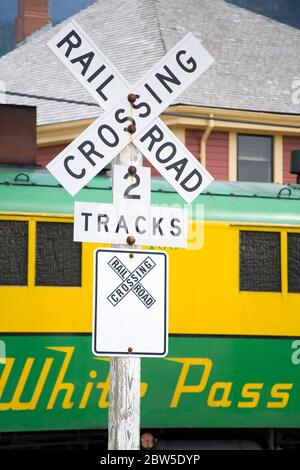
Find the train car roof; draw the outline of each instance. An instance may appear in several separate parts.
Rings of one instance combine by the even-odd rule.
[[[204,208],[204,214],[206,220],[258,223],[300,225],[300,185],[242,182],[214,181],[190,206],[193,218],[201,218],[201,204]],[[58,183],[48,171],[39,167],[25,167],[9,165],[0,165],[0,213],[15,213],[60,214],[73,215],[73,201],[112,202],[112,182],[110,175],[101,175],[96,177],[74,197],[70,196]],[[163,178],[153,177],[152,182],[152,204],[184,205],[184,201]]]

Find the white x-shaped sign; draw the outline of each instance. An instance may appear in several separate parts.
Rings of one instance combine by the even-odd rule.
[[[112,269],[123,281],[111,292],[107,298],[113,306],[117,306],[121,300],[123,300],[129,292],[133,292],[140,301],[144,304],[146,308],[150,308],[155,302],[154,298],[140,282],[155,266],[154,260],[149,256],[141,262],[139,266],[132,271],[127,269],[117,256],[115,256],[107,263]]]
[[[48,44],[51,49],[105,111],[101,116],[97,119],[53,160],[46,166],[49,170],[71,195],[74,195],[109,163],[132,140],[134,144],[169,182],[182,197],[189,203],[210,184],[213,178],[158,117],[176,98],[214,62],[213,58],[190,32],[174,47],[132,88],[122,76],[79,26],[76,22],[72,21],[59,32]],[[134,122],[136,130],[133,136],[126,131],[129,124]],[[129,93],[139,95],[138,99],[131,105],[128,100]]]

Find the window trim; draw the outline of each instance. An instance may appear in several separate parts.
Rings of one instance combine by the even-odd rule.
[[[239,293],[256,293],[261,294],[259,293],[268,294],[282,294],[283,290],[283,283],[282,278],[283,274],[282,265],[283,267],[282,244],[282,233],[279,229],[275,229],[271,230],[253,228],[250,230],[245,227],[238,230],[238,289]],[[246,232],[248,233],[253,232],[258,233],[256,232],[263,233],[270,233],[278,235],[279,243],[279,251],[280,249],[279,258],[279,275],[280,277],[279,290],[242,290],[241,287],[241,243],[240,245],[241,239],[241,232]]]
[[[35,285],[36,238],[36,222],[51,222],[70,223],[74,223],[74,219],[73,215],[67,214],[57,214],[55,213],[52,215],[40,213],[20,213],[20,214],[12,212],[0,212],[0,220],[23,221],[28,222],[28,254],[27,277],[27,285],[20,286],[8,285],[2,285],[0,288],[18,288],[22,287],[24,289],[47,289],[51,288],[60,289],[82,289],[85,277],[84,278],[83,265],[83,243],[81,250],[81,286],[39,286]]]
[[[277,224],[259,223],[235,222],[231,222],[229,225],[234,232],[236,246],[238,247],[234,270],[235,272],[235,277],[236,291],[238,295],[256,295],[262,294],[287,296],[296,295],[300,295],[299,293],[293,293],[288,291],[288,257],[287,234],[290,233],[300,233],[300,226],[293,224]],[[281,235],[281,292],[244,291],[240,291],[239,287],[240,283],[239,277],[240,273],[239,268],[240,264],[239,245],[239,233],[241,230],[254,231],[262,231],[279,232]]]
[[[265,133],[260,134],[244,133],[237,133],[236,136],[236,181],[238,181],[247,182],[244,180],[239,180],[239,145],[240,147],[239,140],[239,136],[254,137],[266,137],[270,138],[272,142],[271,149],[271,179],[270,181],[266,181],[266,183],[270,182],[274,182],[274,174],[275,164],[274,160],[275,152],[275,135],[265,134]]]
[[[52,285],[40,284],[36,284],[36,280],[34,278],[34,287],[37,288],[69,288],[67,289],[74,288],[82,288],[83,275],[83,271],[82,267],[83,265],[82,246],[82,242],[74,242],[72,243],[76,243],[81,245],[80,256],[80,285]],[[46,219],[41,220],[35,219],[35,228],[34,259],[35,262],[34,267],[34,275],[36,275],[36,251],[37,247],[36,243],[37,239],[36,234],[37,236],[37,223],[41,222],[42,223],[59,223],[63,224],[66,223],[73,224],[74,222],[73,217],[72,220],[71,220],[66,221],[62,220],[55,220],[50,218],[50,220],[46,220]]]
[[[30,240],[30,226],[29,219],[25,217],[22,218],[18,217],[12,217],[2,216],[0,212],[0,221],[24,222],[28,223],[27,224],[27,283],[22,285],[18,284],[2,284],[1,283],[0,288],[24,288],[28,287],[29,275],[29,262],[30,254],[29,250]]]
[[[289,256],[288,235],[294,233],[298,234],[300,237],[300,230],[298,231],[293,231],[287,230],[286,233],[286,250],[287,254],[285,266],[286,268],[286,284],[287,293],[290,295],[300,295],[300,291],[290,291],[289,288]]]

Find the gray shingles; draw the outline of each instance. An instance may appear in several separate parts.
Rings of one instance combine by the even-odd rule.
[[[300,46],[300,31],[220,0],[103,0],[99,0],[94,4],[78,13],[73,17],[131,83],[135,83],[154,64],[188,31],[192,31],[216,59],[216,63],[183,94],[178,98],[177,102],[194,105],[300,114],[300,106],[292,103],[291,97],[293,81],[300,76],[300,62],[297,57]],[[8,90],[87,101],[91,101],[90,96],[48,49],[46,43],[65,23],[61,23],[50,30],[43,30],[28,42],[0,59],[0,79],[5,81]],[[25,98],[7,97],[10,103],[38,105],[38,124],[75,120],[98,116],[100,108]]]
[[[182,95],[180,102],[198,105],[300,114],[300,106],[292,104],[291,95],[291,86],[295,77],[300,71],[300,63],[297,59],[297,52],[300,46],[300,31],[296,29],[258,15],[220,0],[188,0],[184,2],[177,0],[172,0],[172,9],[179,9],[181,4],[185,29],[194,32],[216,59],[216,63],[194,84]],[[176,28],[173,23],[174,19],[167,0],[158,0],[157,5],[157,10],[167,47],[176,42],[183,33]],[[198,5],[199,14],[195,14]]]

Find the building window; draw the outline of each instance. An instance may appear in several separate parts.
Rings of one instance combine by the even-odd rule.
[[[238,135],[238,143],[237,148],[238,154],[237,177],[238,181],[270,182],[273,180],[273,137],[267,136]]]
[[[280,239],[280,233],[276,232],[250,231],[240,231],[240,291],[281,292],[281,262]]]
[[[27,285],[28,261],[28,222],[23,221],[0,220],[0,285],[13,286],[23,286]]]
[[[38,222],[36,232],[36,271],[35,284],[38,286],[81,286],[81,243],[73,242],[73,224],[67,223]]]
[[[300,293],[300,233],[288,233],[288,292],[293,293]]]

